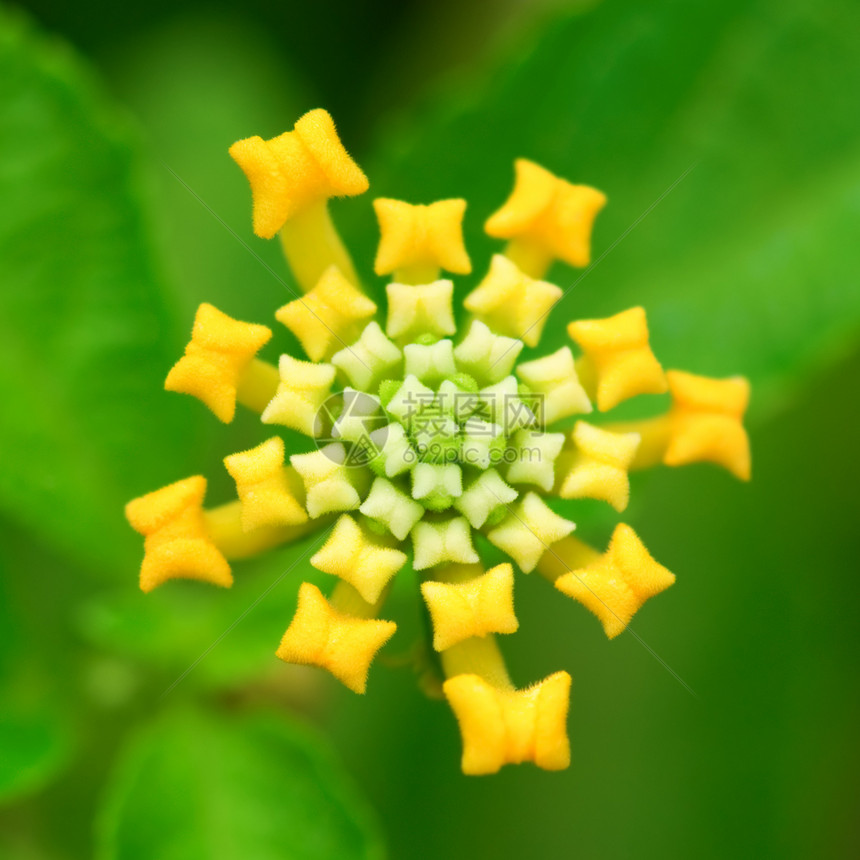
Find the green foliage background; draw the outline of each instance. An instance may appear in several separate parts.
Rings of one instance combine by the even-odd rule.
[[[860,312],[859,7],[850,0],[605,1],[601,3],[427,2],[203,6],[178,0],[123,8],[35,1],[27,12],[0,6],[0,854],[18,860],[97,857],[101,860],[431,857],[847,857],[860,851],[856,812],[860,706],[857,659]],[[214,503],[231,495],[220,458],[263,438],[248,415],[224,429],[197,402],[163,393],[162,377],[184,344],[196,304],[206,299],[239,318],[266,322],[286,298],[283,288],[172,175],[176,173],[270,265],[283,273],[277,248],[251,237],[248,190],[225,148],[240,136],[277,134],[317,105],[331,109],[347,144],[371,178],[372,194],[426,202],[451,195],[468,198],[466,239],[479,276],[493,247],[480,225],[510,189],[512,159],[522,155],[610,194],[594,236],[596,264],[584,277],[559,267],[554,280],[574,287],[553,315],[540,349],[561,345],[566,320],[646,305],[656,352],[668,364],[707,374],[745,373],[755,385],[750,420],[755,479],[747,487],[706,466],[636,476],[628,520],[679,582],[637,617],[637,632],[698,693],[695,699],[629,634],[608,644],[595,620],[537,580],[521,578],[516,592],[522,631],[503,645],[519,684],[564,667],[575,677],[570,728],[575,762],[563,775],[513,767],[485,780],[460,776],[458,731],[446,707],[419,694],[407,657],[419,629],[415,585],[405,577],[392,598],[399,634],[373,671],[367,697],[355,697],[325,677],[280,666],[271,654],[293,611],[298,581],[317,576],[303,560],[281,580],[307,541],[237,567],[237,585],[226,594],[179,582],[144,598],[135,588],[140,543],[121,517],[125,500],[189,474],[207,474]],[[334,205],[334,214],[365,273],[377,240],[370,196]],[[573,517],[599,543],[612,525],[595,506],[583,505]]]

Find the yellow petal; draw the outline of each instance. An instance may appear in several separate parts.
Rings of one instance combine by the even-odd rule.
[[[458,675],[444,682],[443,689],[458,721],[463,743],[462,768],[465,774],[475,775],[495,773],[505,764],[515,764],[530,761],[545,770],[562,770],[570,765],[570,750],[566,727],[571,679],[567,672],[557,672],[529,688],[517,691],[499,690],[477,675]]]
[[[446,562],[463,563],[478,563],[479,558],[472,545],[470,525],[464,517],[455,517],[441,522],[419,521],[411,530],[414,552],[413,566],[415,570],[423,570]]]
[[[200,305],[196,314],[191,339],[185,349],[185,354],[172,368],[165,381],[165,390],[189,394],[198,398],[223,422],[230,423],[234,417],[237,389],[242,373],[260,349],[271,337],[271,330],[264,326],[238,321],[217,310],[214,306],[206,303]]]
[[[505,256],[497,254],[492,257],[490,269],[486,277],[464,300],[464,307],[475,315],[497,333],[520,339],[530,346],[537,345],[551,309],[562,296],[564,292],[555,285],[529,277]]]
[[[560,259],[573,266],[582,267],[589,264],[591,234],[595,218],[606,202],[605,194],[591,187],[571,184],[531,161],[518,158],[515,164],[516,177],[513,192],[503,206],[492,215],[485,224],[485,230],[491,236],[533,244],[551,257]]]
[[[525,573],[532,571],[545,551],[553,544],[570,534],[576,527],[574,523],[555,514],[537,494],[529,492],[512,508],[505,519],[496,527],[487,533],[488,540],[512,558]]]
[[[615,433],[595,427],[580,420],[575,426],[571,438],[575,447],[570,457],[566,458],[566,466],[561,475],[559,496],[566,499],[581,498],[591,498],[607,501],[618,511],[625,510],[629,500],[629,486],[628,471],[634,459],[640,440],[639,433]]]
[[[387,338],[378,323],[374,321],[365,327],[358,340],[336,353],[331,359],[331,363],[345,374],[354,387],[361,391],[371,391],[383,378],[396,376],[403,355],[398,347]]]
[[[664,460],[667,465],[676,466],[701,461],[710,461],[721,465],[743,480],[749,480],[751,467],[749,440],[742,421],[749,399],[749,383],[745,378],[714,379],[677,371],[669,371],[667,375],[673,403],[670,419],[670,437]]]
[[[249,531],[262,526],[295,525],[306,522],[308,518],[296,495],[296,490],[290,483],[289,474],[284,468],[284,443],[280,437],[273,437],[255,448],[228,456],[224,460],[225,466],[236,484],[241,505],[243,530]]]
[[[297,611],[283,637],[276,653],[279,658],[288,663],[318,666],[327,670],[350,689],[357,693],[364,693],[370,665],[378,651],[396,631],[396,624],[390,621],[356,618],[333,609],[317,587],[307,582],[300,586]]]
[[[479,320],[474,320],[465,338],[454,350],[454,354],[458,368],[473,377],[481,384],[493,384],[499,382],[509,375],[519,354],[523,347],[522,341],[493,333],[487,325]]]
[[[324,428],[320,417],[320,408],[330,395],[336,372],[333,365],[300,361],[285,354],[280,357],[279,365],[280,383],[276,393],[262,414],[261,419],[264,424],[281,424],[313,437],[319,434]]]
[[[462,221],[467,201],[459,199],[442,200],[428,205],[414,205],[398,200],[381,198],[373,201],[380,227],[381,237],[374,268],[378,275],[386,275],[400,269],[417,268],[441,269],[458,274],[470,274],[471,264],[463,243]]]
[[[304,454],[292,455],[290,459],[292,465],[302,480],[305,488],[307,513],[312,518],[316,518],[326,513],[357,509],[361,502],[359,493],[354,484],[355,479],[359,478],[358,470],[347,465],[347,451],[341,443],[332,443],[319,450]]]
[[[386,288],[388,300],[388,312],[386,332],[389,337],[410,341],[425,333],[440,336],[455,334],[456,328],[452,308],[453,284],[450,280],[438,280],[426,285],[410,285],[391,283]]]
[[[311,564],[319,570],[336,576],[352,585],[367,603],[376,604],[385,586],[407,561],[407,555],[399,550],[382,544],[368,535],[351,516],[344,514],[339,519],[326,543],[311,559]]]
[[[275,314],[276,319],[284,325],[297,337],[308,356],[315,362],[330,358],[334,352],[352,342],[359,334],[363,323],[376,313],[377,306],[345,277],[336,266],[330,266],[312,289],[301,298],[284,305]]]
[[[293,131],[268,140],[256,136],[238,141],[230,147],[230,154],[246,175],[250,183],[254,202],[253,220],[255,233],[264,238],[272,238],[291,217],[314,203],[335,196],[352,196],[363,193],[369,186],[367,178],[345,150],[338,136],[331,116],[325,110],[317,109],[304,114],[296,123]]]
[[[374,480],[369,494],[359,508],[362,514],[381,523],[399,540],[404,540],[412,529],[424,514],[423,506],[386,479],[379,477]]]
[[[233,582],[228,562],[212,541],[207,531],[202,508],[207,482],[202,476],[194,476],[172,484],[129,502],[126,506],[125,513],[130,525],[145,537],[144,546],[145,553],[140,572],[140,588],[147,593],[167,580],[178,578],[197,579],[228,588]]]
[[[595,377],[597,406],[602,411],[609,410],[619,403],[637,394],[666,392],[667,384],[663,369],[650,349],[645,311],[640,307],[635,307],[609,318],[577,321],[569,324],[568,332],[582,349]]]
[[[587,395],[578,378],[573,356],[569,347],[563,347],[554,353],[519,365],[516,371],[518,378],[528,386],[532,393],[532,401],[536,407],[537,419],[545,426],[571,415],[592,412],[592,407]]]
[[[633,530],[623,523],[617,526],[606,552],[586,566],[564,574],[556,580],[555,586],[563,593],[579,601],[599,618],[608,637],[613,638],[623,631],[635,613],[647,599],[661,592],[674,583],[675,576],[652,558]]]
[[[452,583],[429,581],[422,583],[421,590],[433,623],[435,651],[443,651],[471,637],[482,636],[492,633],[514,633],[518,628],[518,622],[514,613],[513,598],[513,569],[510,564],[504,563],[469,581]]]

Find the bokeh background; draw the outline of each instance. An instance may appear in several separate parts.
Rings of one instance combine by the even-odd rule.
[[[33,1],[27,9],[0,7],[0,856],[17,860],[167,860],[389,857],[781,858],[858,856],[858,678],[860,291],[860,7],[850,0],[521,2],[465,0],[207,4],[177,0],[132,4]],[[637,475],[625,518],[679,581],[635,619],[638,633],[696,693],[695,698],[631,635],[607,643],[595,618],[533,577],[517,581],[520,633],[501,644],[520,685],[565,667],[574,677],[570,730],[574,764],[560,775],[520,766],[485,779],[461,776],[457,728],[446,706],[419,693],[412,659],[420,625],[415,581],[402,575],[390,606],[400,630],[372,671],[367,697],[355,697],[321,674],[282,666],[271,654],[293,611],[298,582],[316,576],[305,562],[280,579],[304,543],[239,566],[230,593],[178,582],[145,597],[135,589],[141,546],[121,515],[125,500],[190,474],[206,474],[214,504],[232,495],[220,458],[263,439],[247,413],[225,428],[195,401],[162,392],[162,379],[184,345],[196,305],[205,299],[238,318],[266,322],[287,298],[282,286],[225,228],[223,221],[285,278],[277,248],[251,236],[249,190],[225,149],[239,137],[276,135],[318,105],[332,111],[344,141],[371,178],[372,193],[332,209],[369,283],[376,236],[372,195],[424,202],[455,195],[469,199],[465,237],[479,277],[493,248],[480,226],[511,188],[513,158],[523,155],[610,195],[594,236],[595,264],[554,312],[541,348],[558,348],[568,318],[608,315],[637,302],[648,308],[654,348],[667,365],[712,375],[747,374],[755,387],[749,422],[755,479],[747,486],[708,466]],[[581,504],[573,514],[582,535],[604,543],[614,523],[598,505]],[[551,277],[565,287],[581,274],[559,267]],[[292,345],[281,331],[269,355]]]

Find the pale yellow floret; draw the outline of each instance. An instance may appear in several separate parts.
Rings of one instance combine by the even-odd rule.
[[[346,346],[357,338],[363,326],[376,312],[377,306],[345,277],[336,266],[329,266],[313,288],[304,296],[281,307],[275,314],[276,319],[289,329],[298,339],[309,358],[315,362],[330,358],[334,352]]]
[[[555,482],[555,464],[565,442],[564,433],[551,433],[526,429],[520,429],[515,432],[509,441],[512,450],[516,451],[516,460],[509,465],[506,475],[508,482],[515,484],[530,484],[538,486],[546,492],[551,490]]]
[[[509,375],[519,354],[523,347],[523,341],[496,334],[484,323],[479,320],[473,320],[465,339],[453,350],[458,369],[473,376],[480,384],[492,384],[500,381]]]
[[[390,423],[370,433],[370,439],[374,446],[378,457],[383,463],[383,468],[386,477],[393,478],[411,469],[418,462],[418,456],[411,444],[409,437],[401,424],[397,423]]]
[[[285,633],[276,654],[282,660],[289,663],[319,666],[327,670],[347,687],[357,693],[364,693],[370,665],[379,649],[389,640],[396,630],[396,623],[389,621],[354,617],[333,608],[315,585],[304,583],[300,587],[298,605],[295,616]]]
[[[272,331],[265,326],[238,321],[228,316],[209,304],[203,303],[199,307],[195,316],[191,339],[185,349],[185,354],[172,368],[165,381],[165,390],[189,394],[198,398],[223,422],[228,423],[233,419],[239,384],[243,373],[256,354],[271,337]]]
[[[518,158],[515,163],[516,178],[513,192],[503,206],[486,221],[485,230],[490,236],[511,240],[505,253],[533,277],[542,277],[554,258],[559,259],[573,266],[583,267],[589,264],[591,235],[595,218],[607,201],[603,193],[591,187],[571,184],[531,161]]]
[[[643,308],[635,307],[608,318],[576,321],[569,324],[568,333],[584,352],[585,370],[593,377],[598,408],[604,412],[636,394],[659,393],[667,391],[667,381],[662,368],[650,348],[646,316]]]
[[[491,512],[501,505],[507,505],[513,502],[518,496],[518,492],[507,484],[495,469],[490,468],[480,473],[465,490],[460,497],[454,500],[453,506],[468,519],[473,528],[482,528]]]
[[[418,463],[411,472],[412,486],[412,497],[417,500],[423,499],[435,493],[439,493],[455,498],[462,496],[462,471],[459,465],[452,463],[439,464],[429,463]]]
[[[397,272],[396,279],[416,284],[436,279],[439,268],[456,274],[471,273],[471,264],[463,242],[462,221],[467,201],[460,199],[443,200],[427,205],[414,205],[398,200],[380,198],[373,202],[379,223],[381,236],[374,269],[379,276]]]
[[[498,526],[487,532],[487,538],[515,561],[524,573],[529,573],[534,569],[542,555],[556,542],[570,534],[576,527],[574,523],[561,517],[552,511],[536,493],[529,492],[514,506],[510,508],[507,516]]]
[[[352,585],[367,603],[374,604],[379,600],[383,590],[392,578],[406,563],[407,555],[398,549],[385,545],[370,535],[348,514],[344,514],[338,520],[329,538],[323,546],[311,559],[311,564],[319,570],[336,576]]]
[[[741,377],[716,379],[670,370],[667,375],[673,402],[670,418],[670,438],[663,460],[667,465],[677,466],[700,461],[709,461],[721,465],[742,480],[749,480],[751,468],[749,440],[742,423],[749,399],[749,382]]]
[[[376,396],[355,390],[350,387],[345,387],[342,393],[342,406],[339,414],[332,427],[332,438],[341,439],[354,443],[365,444],[369,442],[370,433],[384,424],[385,418],[380,401]]]
[[[230,148],[230,154],[246,175],[250,183],[254,202],[254,233],[264,238],[272,238],[288,220],[315,204],[336,196],[352,196],[363,193],[369,186],[367,178],[343,147],[330,116],[325,110],[317,109],[304,114],[296,123],[294,129],[269,140],[256,136],[235,142]]]
[[[361,513],[384,524],[397,540],[404,540],[412,529],[424,514],[423,506],[386,479],[379,477],[373,481],[370,492],[360,507]]]
[[[407,374],[402,383],[387,404],[386,410],[393,415],[401,422],[407,425],[419,414],[433,405],[435,401],[435,396],[433,390],[424,384],[413,374]]]
[[[432,620],[434,635],[434,650],[443,651],[471,637],[481,637],[491,633],[514,633],[518,628],[518,622],[514,612],[513,595],[513,569],[510,564],[504,563],[469,581],[461,582],[429,581],[422,583],[421,590]]]
[[[477,287],[464,299],[464,307],[498,333],[520,339],[530,346],[537,345],[551,309],[564,293],[559,287],[544,281],[534,279],[522,272],[513,262],[503,255],[497,254],[492,258],[489,272]]]
[[[604,500],[620,512],[626,508],[629,500],[629,486],[628,471],[635,457],[640,439],[639,433],[616,433],[593,426],[583,421],[578,421],[571,435],[571,440],[574,447],[559,475],[558,495],[564,499],[587,498]]]
[[[652,558],[633,530],[622,522],[616,527],[607,550],[604,554],[584,567],[571,570],[557,578],[554,585],[563,593],[577,600],[597,616],[609,638],[613,638],[622,632],[645,601],[663,591],[675,582],[675,576]],[[557,555],[561,555],[562,547],[553,549]]]
[[[518,365],[516,372],[519,379],[528,386],[534,395],[534,404],[537,417],[540,423],[545,426],[575,414],[586,414],[592,412],[592,405],[578,377],[572,352],[569,347],[562,347],[558,351],[535,360]]]
[[[170,579],[181,578],[201,580],[229,588],[233,581],[229,564],[212,540],[206,527],[202,506],[207,486],[206,478],[194,476],[172,484],[129,502],[125,509],[127,520],[136,531],[144,536],[144,557],[140,572],[140,589],[146,593]]]
[[[439,280],[423,285],[409,285],[398,283],[387,284],[388,311],[386,332],[389,337],[401,339],[408,342],[423,334],[442,336],[455,334],[456,328],[452,306],[453,292],[453,283],[449,280]]]
[[[414,555],[413,566],[415,570],[423,570],[446,562],[463,563],[476,563],[480,559],[472,546],[470,523],[461,516],[438,522],[421,521],[416,523],[411,532],[413,541]]]
[[[519,690],[498,689],[477,675],[458,675],[444,682],[444,692],[458,721],[463,743],[462,768],[464,773],[474,775],[495,773],[505,764],[515,764],[530,761],[545,770],[562,770],[570,764],[570,750],[566,727],[571,679],[567,672],[556,672],[528,689]]]
[[[501,425],[486,421],[473,415],[464,422],[460,456],[463,463],[485,470],[492,465],[497,465],[503,457],[504,453],[501,447],[504,442],[504,430]]]
[[[262,414],[261,419],[264,424],[281,424],[313,437],[317,436],[324,429],[319,414],[320,408],[329,396],[336,374],[335,368],[331,364],[304,362],[285,354],[280,356],[279,365],[280,383],[274,396]]]
[[[312,518],[317,518],[323,514],[357,509],[361,503],[360,494],[355,485],[363,476],[364,470],[353,468],[346,465],[347,453],[342,443],[331,443],[323,448],[309,453],[292,455],[290,459],[293,467],[301,478],[305,486],[307,514]]]
[[[431,385],[435,385],[445,378],[454,374],[456,370],[452,341],[448,339],[442,339],[431,345],[415,344],[408,344],[403,348],[405,373],[416,377],[423,382]]]
[[[501,381],[490,386],[483,388],[478,395],[483,405],[484,411],[491,422],[501,426],[504,434],[509,435],[521,428],[533,426],[536,422],[535,415],[529,407],[519,396],[519,389],[516,378],[511,375]]]
[[[282,439],[276,436],[252,449],[231,455],[224,459],[225,466],[236,483],[237,491],[242,507],[242,524],[246,532],[262,526],[295,525],[305,522],[308,518],[298,499],[296,483],[300,484],[293,469],[284,469],[284,444]]]
[[[358,340],[335,354],[330,362],[345,374],[355,388],[364,391],[373,390],[383,378],[398,376],[397,372],[402,359],[402,354],[398,347],[387,338],[378,323],[374,321],[366,326]]]

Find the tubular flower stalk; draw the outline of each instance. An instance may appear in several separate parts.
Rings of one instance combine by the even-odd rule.
[[[622,513],[629,502],[631,469],[710,460],[745,480],[750,476],[749,442],[742,423],[749,396],[749,384],[740,377],[721,380],[663,368],[651,349],[645,309],[636,306],[606,318],[569,322],[570,344],[548,355],[534,354],[551,312],[565,294],[546,278],[553,262],[587,266],[593,223],[607,198],[594,188],[571,184],[530,161],[517,160],[515,190],[484,226],[490,236],[507,240],[457,308],[453,277],[473,272],[461,231],[467,203],[456,198],[417,205],[387,198],[374,201],[381,234],[374,273],[387,277],[384,309],[367,295],[328,211],[328,198],[364,193],[369,182],[344,148],[326,111],[314,110],[299,119],[294,129],[268,141],[253,136],[229,148],[252,186],[254,231],[262,237],[280,236],[286,259],[303,292],[274,312],[274,318],[295,336],[305,355],[280,354],[276,363],[257,356],[273,335],[267,326],[237,320],[205,303],[196,314],[190,344],[167,377],[165,388],[199,398],[223,423],[232,421],[237,403],[257,413],[265,427],[253,446],[223,458],[237,497],[219,507],[205,508],[206,479],[195,475],[135,499],[125,508],[130,525],[145,538],[139,585],[145,592],[179,577],[230,587],[233,562],[319,531],[309,562],[332,582],[326,596],[316,585],[302,583],[297,608],[275,653],[282,661],[319,666],[357,693],[364,693],[373,659],[397,631],[395,622],[381,617],[389,590],[403,570],[418,576],[430,634],[425,644],[463,737],[462,771],[482,775],[525,760],[550,770],[568,767],[570,750],[566,727],[571,676],[562,670],[521,689],[510,680],[496,637],[516,632],[515,578],[534,571],[596,615],[609,639],[621,634],[646,601],[672,585],[676,577],[653,558],[629,524],[619,523],[605,551],[574,537],[575,523],[564,515],[582,499],[597,499]],[[635,422],[606,421],[603,415],[628,398],[668,392],[671,404],[666,412]]]

